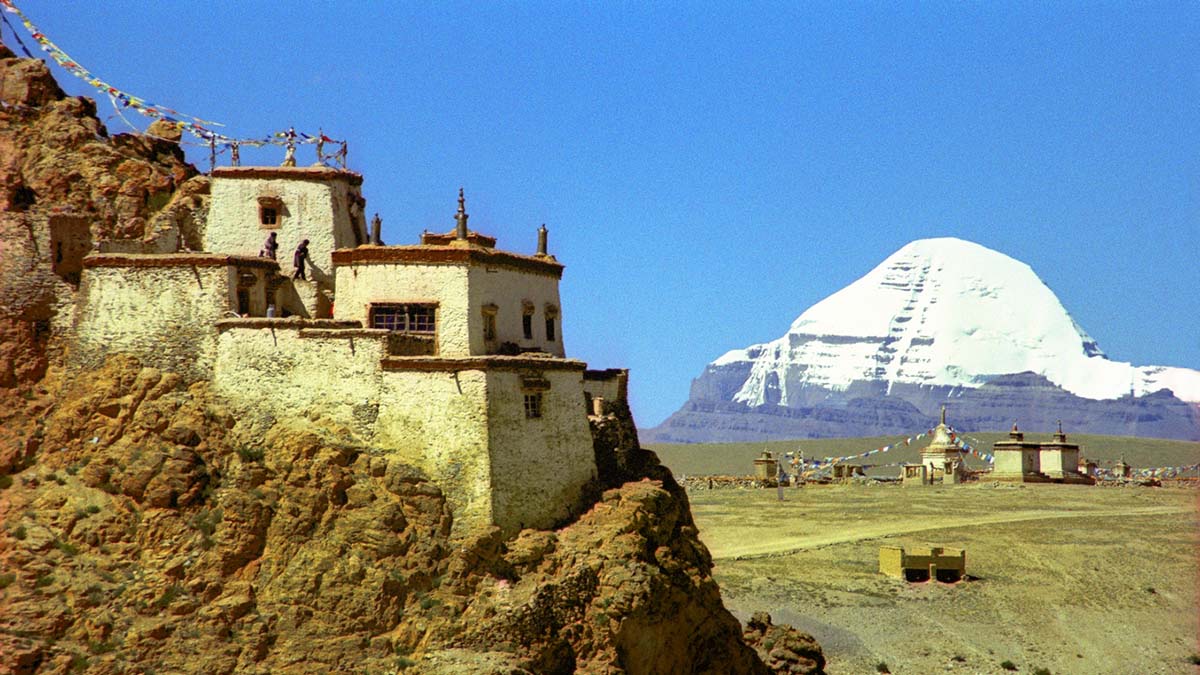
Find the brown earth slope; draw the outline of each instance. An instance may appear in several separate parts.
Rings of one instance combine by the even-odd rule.
[[[32,432],[17,471],[0,495],[0,652],[9,658],[0,673],[88,672],[305,673],[337,671],[523,673],[725,673],[820,672],[824,659],[812,638],[759,617],[746,632],[763,653],[746,644],[740,625],[722,605],[709,554],[699,541],[684,494],[649,451],[608,446],[603,440],[634,434],[630,420],[613,417],[599,422],[615,430],[596,444],[608,467],[598,502],[576,521],[553,531],[526,531],[506,542],[493,527],[462,540],[449,539],[451,516],[439,490],[413,469],[317,420],[293,425],[234,419],[199,383],[185,388],[177,377],[116,356],[103,369],[72,385]]]
[[[205,208],[207,185],[173,143],[131,135],[109,136],[89,99],[65,97],[41,61],[15,58],[0,45],[0,459],[0,673],[392,673],[819,673],[825,661],[812,638],[758,615],[745,631],[722,604],[708,552],[698,540],[686,496],[653,454],[639,448],[629,411],[594,420],[599,477],[589,496],[590,510],[554,531],[526,531],[506,542],[494,528],[451,540],[451,514],[439,489],[414,469],[316,418],[282,422],[235,418],[206,388],[115,354],[99,371],[65,376],[59,363],[78,279],[65,272],[51,235],[88,246],[115,241],[150,245],[170,230],[194,248]]]

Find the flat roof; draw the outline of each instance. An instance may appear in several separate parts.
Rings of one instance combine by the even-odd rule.
[[[533,356],[526,354],[517,356],[487,355],[456,357],[418,356],[387,356],[382,359],[382,368],[386,371],[431,371],[450,372],[470,370],[569,370],[586,371],[586,363],[578,360],[548,356]]]
[[[122,253],[93,253],[84,257],[82,262],[85,267],[175,267],[179,266],[218,267],[222,266],[251,267],[279,270],[278,261],[263,257],[193,252],[186,253],[154,254]]]
[[[362,174],[352,171],[319,165],[317,166],[298,166],[294,167],[278,166],[229,166],[215,167],[210,174],[215,178],[252,178],[275,179],[320,180],[342,179],[359,186],[363,180]]]
[[[366,245],[355,248],[335,250],[332,254],[333,265],[380,264],[424,265],[465,265],[474,264],[499,266],[561,279],[564,266],[551,258],[522,255],[488,248],[474,247],[425,245],[407,246],[385,246]]]

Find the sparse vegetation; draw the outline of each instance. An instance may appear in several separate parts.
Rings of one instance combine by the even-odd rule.
[[[65,555],[70,556],[75,556],[79,551],[78,547],[68,542],[58,539],[54,540],[54,546]]]
[[[219,508],[214,509],[202,509],[192,518],[191,523],[194,528],[201,532],[202,536],[202,545],[206,548],[211,548],[215,543],[212,537],[223,517],[223,511]]]
[[[891,672],[886,662],[880,662],[876,664],[875,669],[877,673],[890,674]]]
[[[94,514],[99,513],[101,509],[98,505],[93,504],[86,507],[85,511],[89,514]]]
[[[0,590],[6,588],[10,585],[15,581],[16,577],[14,573],[5,573],[0,575]]]
[[[55,581],[52,575],[47,574],[39,577],[35,581],[34,588],[43,588],[52,585]]]
[[[88,641],[88,646],[89,652],[95,655],[102,655],[114,651],[118,645],[115,640],[108,640],[106,641]]]
[[[1200,665],[1200,654],[1192,654],[1188,660],[1190,664],[1196,665]]]
[[[12,534],[13,537],[18,540],[25,540],[27,536],[27,531],[24,525],[16,527]]]
[[[1177,644],[1164,637],[1186,628],[1178,605],[1147,595],[1147,586],[1164,589],[1191,582],[1194,572],[1195,548],[1189,543],[1196,512],[1196,489],[1128,490],[1045,485],[1003,489],[971,484],[950,488],[926,490],[883,485],[807,486],[787,491],[787,502],[777,502],[774,490],[696,489],[688,495],[700,535],[716,561],[715,575],[727,603],[736,607],[775,606],[801,614],[837,607],[833,626],[856,634],[868,650],[846,659],[845,672],[871,673],[884,655],[891,672],[939,672],[943,669],[1004,672],[998,664],[1008,658],[1020,666],[1015,675],[1032,673],[1035,666],[1047,666],[1054,672],[1136,672],[1137,656],[1115,645],[1103,645],[1068,664],[1039,659],[1070,640],[1075,631],[1091,636],[1118,624],[1132,638],[1182,667],[1195,645]],[[964,602],[983,630],[1000,632],[1096,586],[1108,591],[1090,596],[1097,613],[1071,612],[1071,633],[1054,630],[1030,638],[1030,660],[1007,645],[980,645],[968,639],[947,639],[939,650],[901,638],[905,627],[925,617],[963,611]],[[880,544],[964,546],[968,551],[968,572],[985,578],[943,593],[898,592],[885,577],[877,575]],[[1147,607],[1153,619],[1135,623],[1116,609],[1134,603]],[[1062,579],[1043,565],[1049,559],[1078,573]],[[1138,537],[1152,527],[1156,543],[1150,553]],[[998,515],[1023,510],[1012,522],[996,522]],[[875,609],[883,604],[893,610],[881,617]],[[1126,578],[1125,585],[1111,585],[1112,578]],[[971,515],[989,513],[988,523]],[[1046,518],[1070,511],[1070,518]]]
[[[259,448],[239,447],[236,452],[243,462],[252,463],[250,462],[259,463],[264,459],[265,453],[264,448]]]
[[[11,476],[7,474],[3,474],[5,475],[0,475],[0,489],[6,489],[12,486],[13,480]]]
[[[1051,671],[1047,668],[1037,668],[1033,671],[1033,675],[1052,675]]]
[[[1005,670],[1012,671],[1018,670],[1018,667],[1010,660],[1005,660],[1000,663],[1000,667]]]
[[[170,587],[153,603],[156,608],[161,610],[171,605],[170,604],[185,591],[179,584],[175,584]]]

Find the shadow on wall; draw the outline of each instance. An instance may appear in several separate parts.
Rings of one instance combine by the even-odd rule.
[[[312,318],[304,304],[294,285],[290,281],[281,285],[275,293],[275,297],[280,317],[295,316],[299,316],[305,318]]]

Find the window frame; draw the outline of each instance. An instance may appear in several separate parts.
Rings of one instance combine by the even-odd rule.
[[[542,391],[523,391],[523,405],[526,419],[543,419],[544,401]]]
[[[498,338],[497,319],[498,309],[498,305],[489,303],[482,306],[481,311],[483,319],[482,332],[484,341],[488,343],[494,343]]]
[[[368,308],[368,326],[373,329],[382,329],[395,333],[436,338],[438,333],[438,325],[439,303],[431,302],[407,301],[409,302],[371,302]],[[386,323],[390,325],[379,325],[380,316],[398,317],[400,321]]]
[[[265,195],[258,198],[258,214],[259,228],[265,230],[277,230],[281,228],[285,210],[282,199],[276,196]]]
[[[533,340],[533,316],[535,312],[535,307],[533,303],[527,299],[522,302],[522,323],[523,339],[528,340]]]
[[[545,333],[547,342],[556,342],[558,338],[557,335],[559,331],[557,330],[558,308],[554,305],[549,303],[544,307],[545,325]]]

